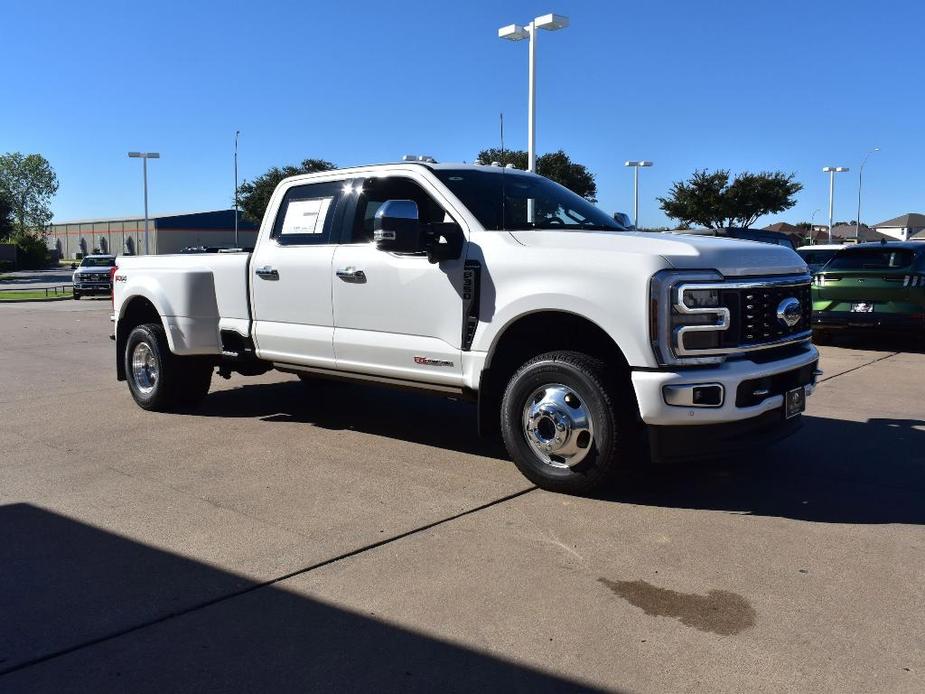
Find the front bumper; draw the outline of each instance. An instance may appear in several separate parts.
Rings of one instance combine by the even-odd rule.
[[[815,385],[815,369],[818,362],[818,351],[809,343],[806,348],[788,356],[764,363],[747,358],[729,360],[715,366],[687,369],[647,371],[637,370],[632,372],[632,381],[643,422],[653,426],[699,427],[703,425],[722,424],[752,419],[769,412],[780,413],[781,420],[784,400],[783,390],[805,384],[807,395],[811,394]],[[720,407],[696,407],[684,405],[671,405],[666,402],[664,393],[665,386],[682,386],[692,384],[719,384],[723,386],[724,400]],[[752,393],[760,389],[768,389],[768,395],[754,397]],[[740,387],[743,383],[748,397],[743,397]],[[709,436],[709,432],[697,433],[698,438]],[[755,388],[748,388],[754,382]]]
[[[73,282],[73,291],[83,295],[100,294],[110,295],[112,291],[112,286],[109,282],[105,284],[95,283]]]
[[[839,311],[822,311],[814,312],[812,318],[812,325],[813,329],[854,330],[863,331],[875,329],[897,332],[906,332],[925,331],[925,317],[920,313],[876,313],[876,306],[875,312],[867,313],[862,313]]]

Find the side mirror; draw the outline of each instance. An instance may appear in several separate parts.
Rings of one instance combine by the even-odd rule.
[[[388,200],[381,205],[374,215],[374,239],[377,249],[388,252],[411,253],[423,251],[423,237],[417,204],[410,200]]]
[[[410,200],[389,200],[382,204],[374,216],[374,239],[377,249],[388,252],[407,253],[426,253],[430,263],[437,263],[446,260],[457,259],[461,256],[464,243],[464,235],[459,225],[454,222],[447,222],[424,224],[420,222],[417,204]]]
[[[635,230],[635,226],[633,225],[632,221],[626,213],[620,212],[613,212],[613,219],[627,230]]]

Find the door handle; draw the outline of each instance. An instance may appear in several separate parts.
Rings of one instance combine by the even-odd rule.
[[[366,283],[366,276],[363,270],[359,270],[350,267],[336,270],[336,275],[341,279],[348,282],[359,283]]]
[[[263,279],[274,280],[279,280],[279,274],[277,270],[269,266],[264,266],[256,268],[255,273]]]

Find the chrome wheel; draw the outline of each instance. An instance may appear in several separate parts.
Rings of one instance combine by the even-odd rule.
[[[148,343],[144,342],[139,342],[135,347],[132,353],[132,378],[137,388],[142,394],[147,395],[151,393],[155,388],[157,384],[159,372],[157,360]]]
[[[593,424],[590,412],[583,397],[573,388],[560,384],[547,384],[535,390],[527,400],[523,412],[523,428],[526,439],[531,448],[544,463],[559,468],[570,468],[580,463],[590,451],[593,440]]]

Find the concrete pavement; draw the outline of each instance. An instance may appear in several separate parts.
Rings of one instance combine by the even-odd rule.
[[[219,381],[200,409],[186,416],[142,412],[114,376],[107,301],[0,306],[0,610],[0,691],[112,691],[370,689],[393,691],[446,689],[682,691],[922,691],[925,686],[925,530],[925,406],[920,401],[925,356],[886,348],[824,348],[825,381],[810,400],[804,428],[797,436],[746,461],[657,470],[602,499],[577,499],[534,490],[496,448],[478,440],[470,404],[359,386],[330,385],[311,389],[283,374]]]

